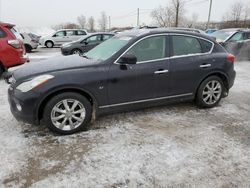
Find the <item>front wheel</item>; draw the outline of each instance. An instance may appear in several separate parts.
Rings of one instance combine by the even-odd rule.
[[[80,54],[78,55],[82,54],[82,51],[79,49],[73,49],[71,52],[71,54]]]
[[[75,133],[83,130],[87,130],[88,124],[90,122],[91,118],[92,111],[92,107],[89,101],[83,96],[77,93],[67,92],[68,93],[63,93],[56,96],[51,99],[47,104],[44,111],[44,118],[45,122],[49,129],[60,134],[66,135]]]
[[[52,41],[47,41],[45,44],[46,47],[49,48],[53,48],[54,44]]]
[[[222,81],[219,77],[215,76],[210,76],[202,82],[198,90],[196,98],[196,103],[200,106],[206,108],[211,108],[217,106],[220,101],[222,97],[222,95],[225,89],[224,90],[224,85]]]

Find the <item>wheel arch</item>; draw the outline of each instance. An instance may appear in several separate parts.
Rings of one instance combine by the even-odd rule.
[[[227,75],[225,73],[218,71],[216,72],[211,73],[207,75],[205,75],[207,76],[203,78],[200,82],[197,88],[196,87],[195,95],[196,97],[199,88],[203,81],[209,77],[213,76],[217,76],[218,77],[222,80],[226,90],[228,91],[229,89],[229,83]]]
[[[93,95],[86,91],[78,88],[62,88],[54,91],[45,96],[41,101],[38,106],[38,109],[36,115],[38,122],[43,118],[44,110],[46,105],[49,101],[50,99],[59,94],[65,92],[74,92],[82,95],[88,99],[88,100],[91,104],[93,108],[93,112],[95,113],[97,105],[98,105],[97,101]]]
[[[46,47],[47,42],[52,42],[53,44],[54,45],[55,45],[54,41],[50,39],[49,39],[45,41],[44,44]]]

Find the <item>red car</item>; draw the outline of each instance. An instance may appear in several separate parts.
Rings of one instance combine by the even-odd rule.
[[[4,23],[0,22],[0,77],[4,71],[11,67],[13,67],[22,64],[28,61],[29,61],[28,57],[26,54],[25,48],[23,42],[22,43],[22,38],[19,33],[15,30],[14,25],[8,23]]]

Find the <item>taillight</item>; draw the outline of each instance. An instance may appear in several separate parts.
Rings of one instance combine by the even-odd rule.
[[[228,54],[227,56],[227,60],[231,62],[234,62],[235,60],[235,56],[231,54]]]
[[[21,44],[19,40],[8,40],[8,44],[12,46],[13,47],[19,49],[17,48],[21,48]]]

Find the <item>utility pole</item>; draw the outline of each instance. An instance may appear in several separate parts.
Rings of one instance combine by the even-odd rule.
[[[211,13],[212,5],[212,0],[210,0],[209,12],[208,19],[206,27],[207,30],[210,24]]]
[[[180,3],[179,0],[177,0],[176,5],[176,18],[175,27],[178,27],[179,23],[179,13],[180,9],[179,11],[180,7]]]
[[[138,7],[137,12],[137,26],[139,26],[140,13],[140,9]]]
[[[0,23],[2,20],[2,0],[0,0]]]
[[[109,32],[111,29],[111,17],[109,15]]]

